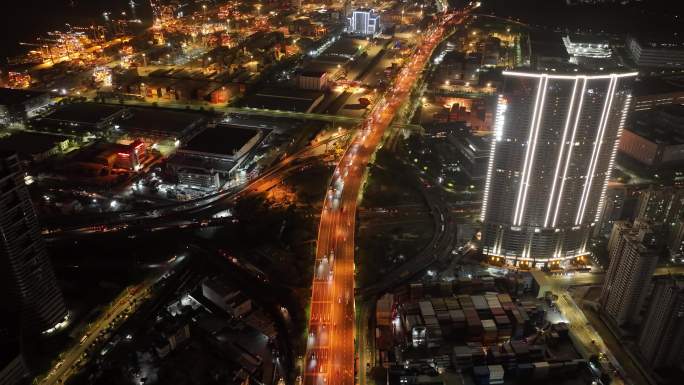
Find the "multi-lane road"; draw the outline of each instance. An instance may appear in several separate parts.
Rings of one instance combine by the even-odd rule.
[[[305,384],[326,385],[355,384],[354,252],[355,213],[367,165],[380,143],[386,130],[390,125],[397,111],[408,97],[415,82],[419,78],[433,51],[444,35],[446,25],[455,15],[444,15],[439,22],[428,30],[417,44],[414,54],[395,78],[394,84],[374,106],[334,171],[332,183],[325,198],[319,229],[314,271],[307,351],[305,358]]]
[[[102,341],[103,335],[109,328],[114,328],[139,306],[149,295],[149,290],[157,280],[149,279],[130,290],[124,292],[107,308],[105,313],[98,319],[91,324],[89,324],[80,341],[64,352],[59,360],[42,380],[37,383],[41,385],[50,385],[63,383],[73,375],[80,371],[82,362],[88,361],[95,352],[91,351],[92,347],[100,345]]]

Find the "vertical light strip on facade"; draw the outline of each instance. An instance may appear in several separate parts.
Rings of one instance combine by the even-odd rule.
[[[619,143],[628,113],[631,102],[631,95],[626,95],[623,107],[616,137],[611,154],[611,156],[602,189],[598,207],[595,215],[594,222],[598,222],[600,218],[605,203],[607,188],[613,169],[615,160],[618,150]]]
[[[494,140],[492,140],[491,148],[488,163],[487,173],[483,197],[483,201],[480,220],[484,221],[486,214],[490,187],[492,182],[494,161],[495,157],[496,145],[502,138],[505,119],[505,114],[507,107],[507,103],[503,95],[499,95],[496,112],[495,131]]]
[[[531,152],[529,165],[525,181],[524,188],[524,192],[522,201],[520,209],[519,219],[517,224],[520,225],[523,219],[528,193],[530,179],[530,175],[532,174],[534,164],[536,148],[537,145],[541,122],[543,114],[543,110],[548,83],[548,76],[542,76],[543,88],[542,97],[540,102],[540,106],[536,124],[534,137]]]
[[[552,223],[552,227],[556,226],[558,218],[559,209],[561,205],[567,175],[572,155],[579,121],[581,116],[586,88],[587,79],[584,75],[582,78],[582,87],[580,93],[580,98],[575,116],[575,119],[569,145],[568,153],[565,164],[558,197],[556,201],[556,206],[554,211],[554,215]]]
[[[530,149],[530,145],[533,137],[540,97],[544,80],[543,78],[540,78],[537,90],[530,129],[529,136],[528,134],[527,148],[525,154],[525,158],[522,170],[521,180],[520,182],[519,189],[516,201],[516,206],[514,216],[513,224],[517,224],[520,210],[520,205],[522,200],[522,196],[524,188],[524,182],[526,174],[527,167],[529,159]]]
[[[591,185],[598,160],[607,123],[617,81],[617,77],[612,76],[609,85],[603,109],[599,123],[599,131],[596,137],[592,153],[592,157],[585,178],[585,182],[582,197],[576,219],[575,220],[575,225],[579,225],[582,224],[587,201],[592,187]]]
[[[570,101],[568,108],[567,115],[560,144],[560,147],[553,178],[552,188],[549,197],[544,222],[544,227],[548,227],[551,212],[554,200],[554,196],[556,191],[557,180],[561,165],[564,152],[567,133],[572,115],[573,106],[578,83],[578,78],[575,78]]]

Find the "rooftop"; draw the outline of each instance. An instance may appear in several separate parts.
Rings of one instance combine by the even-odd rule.
[[[566,61],[570,58],[563,44],[561,35],[559,33],[543,31],[533,31],[530,35],[531,47],[532,55],[535,57],[550,58],[548,57],[560,59]]]
[[[362,43],[362,40],[355,39],[349,38],[340,38],[327,49],[323,53],[323,55],[330,55],[350,57],[354,56],[358,53]]]
[[[680,105],[674,105],[652,110],[635,112],[628,130],[655,143],[669,145],[679,145],[684,144],[684,106]]]
[[[0,139],[0,150],[15,151],[22,155],[30,155],[43,153],[52,149],[60,142],[62,142],[68,139],[66,136],[43,133],[22,131],[17,131],[8,137]]]
[[[44,92],[29,90],[25,90],[6,88],[0,88],[0,105],[14,105],[22,103],[33,98],[40,97],[47,94]]]
[[[314,77],[319,78],[323,76],[327,73],[325,70],[305,69],[300,72],[300,75],[306,77]]]
[[[673,77],[669,78],[665,77],[649,77],[645,78],[637,78],[633,85],[633,92],[636,97],[646,95],[679,92],[684,92],[684,78],[680,77]]]
[[[245,98],[244,105],[248,107],[301,112],[307,112],[315,104],[318,99],[323,97],[323,93],[319,91],[301,90],[299,89],[295,90],[288,88],[270,88],[259,91],[252,95]]]
[[[198,123],[205,118],[202,114],[194,112],[179,111],[156,108],[130,108],[130,117],[120,119],[117,123],[125,130],[136,130],[160,132],[181,133],[190,127]]]
[[[225,155],[233,155],[260,132],[256,129],[234,126],[222,125],[208,128],[190,140],[187,145],[183,148],[184,150],[207,153]]]
[[[74,103],[64,105],[44,118],[48,119],[92,124],[96,124],[118,113],[125,108],[121,106],[95,103]]]

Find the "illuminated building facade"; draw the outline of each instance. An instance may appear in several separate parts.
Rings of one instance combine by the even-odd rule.
[[[594,226],[600,217],[620,135],[629,111],[631,82],[636,73],[589,75],[575,73],[567,75],[538,72],[504,72],[503,92],[499,96],[480,219],[483,223],[483,253],[493,258],[505,258],[506,262],[518,266],[539,267],[588,254],[587,242]]]
[[[565,35],[562,39],[568,54],[577,57],[602,58],[609,58],[613,55],[611,49],[607,40],[597,39],[585,36],[577,36]]]
[[[22,170],[17,156],[12,153],[0,152],[0,235],[0,287],[12,304],[16,304],[21,313],[22,324],[31,334],[52,330],[66,320],[67,312],[63,298],[55,278],[39,228],[36,215],[25,183],[25,174]]]
[[[380,32],[380,16],[376,14],[371,10],[355,10],[348,19],[349,23],[348,32],[355,34],[367,36],[370,35],[374,35]]]

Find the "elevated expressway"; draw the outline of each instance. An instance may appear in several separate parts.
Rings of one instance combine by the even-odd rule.
[[[444,16],[424,34],[413,55],[394,80],[394,84],[375,105],[362,125],[362,130],[355,135],[334,172],[332,183],[325,198],[319,228],[312,289],[311,307],[306,354],[304,362],[304,385],[350,385],[355,383],[354,250],[354,238],[357,203],[368,164],[400,107],[409,96],[414,84],[421,74],[435,48],[442,40],[448,23],[453,22],[455,14],[449,14]]]

